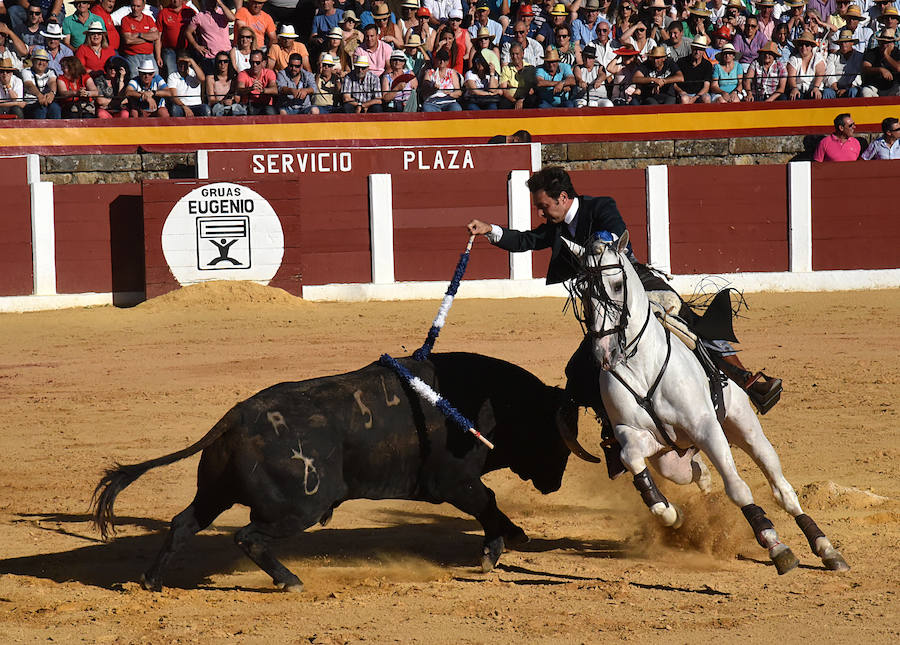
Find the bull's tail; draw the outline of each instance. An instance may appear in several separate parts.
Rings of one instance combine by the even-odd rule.
[[[111,534],[115,533],[114,520],[114,504],[118,494],[145,473],[154,468],[171,464],[193,455],[210,446],[229,429],[235,426],[240,417],[237,408],[233,408],[205,435],[194,444],[177,452],[141,463],[129,465],[118,464],[107,470],[93,492],[92,499],[94,525],[99,531],[103,540],[107,540]]]

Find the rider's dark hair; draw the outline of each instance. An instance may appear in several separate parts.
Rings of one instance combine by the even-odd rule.
[[[545,191],[548,196],[553,199],[559,199],[562,192],[566,192],[569,197],[576,196],[569,174],[562,167],[556,166],[548,166],[533,174],[526,182],[530,192],[534,194],[541,190]]]

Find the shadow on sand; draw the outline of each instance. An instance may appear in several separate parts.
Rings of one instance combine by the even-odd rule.
[[[417,557],[440,566],[457,567],[475,566],[480,556],[483,538],[480,525],[473,519],[391,510],[378,512],[378,520],[386,526],[361,528],[315,528],[291,538],[274,542],[273,552],[284,561],[329,558],[328,566],[398,557]],[[144,535],[123,536],[106,543],[100,541],[98,534],[82,530],[83,525],[92,519],[89,514],[22,514],[19,521],[27,521],[39,528],[84,540],[89,544],[69,550],[0,560],[0,573],[28,576],[60,582],[75,581],[87,585],[110,589],[119,588],[123,582],[136,581],[149,566],[162,544],[169,522],[139,517],[118,517],[115,525],[120,528],[133,527],[152,532]],[[166,587],[193,589],[208,582],[208,575],[239,570],[252,570],[256,568],[234,544],[232,535],[238,527],[215,525],[216,534],[209,530],[197,534],[177,556],[165,578]],[[624,556],[624,543],[602,540],[545,539],[536,537],[516,550],[533,552],[574,551],[590,557],[618,558]],[[80,524],[77,531],[66,526]]]

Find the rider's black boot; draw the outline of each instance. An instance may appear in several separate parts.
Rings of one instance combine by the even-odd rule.
[[[752,373],[745,368],[736,355],[714,356],[715,363],[728,377],[744,389],[761,415],[766,414],[780,399],[782,391],[782,379],[770,377],[762,372]]]
[[[604,459],[607,466],[609,479],[614,479],[626,472],[626,469],[621,459],[621,446],[615,438],[612,429],[612,425],[607,415],[604,407],[601,401],[597,401],[589,406],[593,409],[597,419],[601,424],[601,446],[604,452]]]

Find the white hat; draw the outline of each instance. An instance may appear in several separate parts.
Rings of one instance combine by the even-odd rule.
[[[295,31],[293,26],[289,24],[282,24],[282,25],[277,35],[278,37],[291,38],[299,38],[298,34]]]
[[[39,33],[46,38],[57,39],[63,39],[64,36],[61,24],[56,23],[48,23],[46,27],[46,31],[42,30]]]
[[[462,11],[459,9],[453,9],[449,12],[448,17],[451,19],[462,19],[463,17]]]
[[[334,66],[336,63],[335,58],[329,53],[323,53],[320,58],[320,63],[322,64]]]
[[[356,55],[354,62],[354,67],[368,67],[370,63],[369,64],[369,59],[367,55],[363,54]]]
[[[101,21],[95,21],[97,20],[91,22],[85,32],[89,34],[98,33],[102,34],[106,33],[105,24]]]
[[[333,38],[343,40],[343,30],[339,27],[336,26],[329,31],[327,35],[328,38]]]
[[[157,69],[155,63],[151,60],[143,60],[137,69],[138,73],[156,73]]]
[[[394,50],[390,56],[390,60],[400,60],[405,62],[407,59],[405,55],[402,50],[398,49]]]

